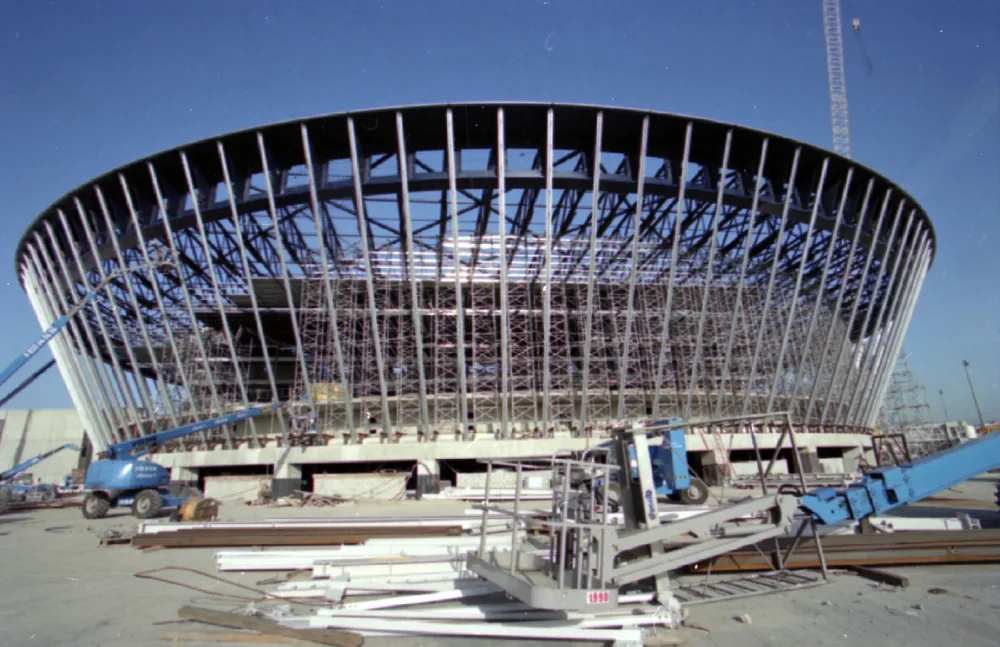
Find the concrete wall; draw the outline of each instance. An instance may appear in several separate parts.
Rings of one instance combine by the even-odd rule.
[[[260,488],[262,484],[270,486],[271,476],[264,476],[251,475],[247,476],[210,476],[205,478],[204,496],[222,500],[251,501],[257,499]]]
[[[84,438],[84,429],[77,412],[72,409],[48,409],[44,410],[0,410],[0,471],[5,471],[22,462],[69,442],[80,448]],[[65,476],[78,466],[79,451],[63,450],[32,467],[28,472],[34,475],[36,481],[61,484]]]
[[[844,458],[840,457],[838,458],[819,458],[820,462],[823,468],[823,473],[841,474],[846,472],[845,463]]]
[[[733,476],[759,476],[758,464],[754,461],[752,462],[737,462],[731,463],[731,468]],[[787,459],[779,459],[775,461],[770,474],[780,475],[789,474]],[[766,467],[766,460],[764,466]]]
[[[410,473],[395,473],[353,474],[313,474],[313,491],[320,494],[341,497],[373,500],[389,500],[397,498],[405,493],[406,481]]]
[[[522,488],[546,489],[551,487],[552,470],[547,470],[522,471]],[[495,469],[490,478],[490,488],[512,489],[516,487],[516,470],[501,470]],[[461,488],[485,488],[486,472],[475,472],[473,473],[457,473],[455,486]]]

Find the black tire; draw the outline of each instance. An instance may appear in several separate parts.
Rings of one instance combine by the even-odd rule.
[[[708,488],[703,481],[695,477],[691,477],[688,489],[682,490],[679,494],[680,501],[685,504],[692,505],[700,505],[707,501],[709,494]]]
[[[84,518],[92,520],[104,518],[110,508],[110,502],[106,495],[96,492],[91,492],[86,495],[82,504],[82,510]]]
[[[7,487],[2,487],[0,490],[0,515],[5,514],[9,511],[11,500],[11,490]]]
[[[159,514],[163,506],[163,499],[159,492],[155,490],[148,489],[140,492],[136,495],[132,505],[132,513],[136,518],[143,519],[149,519],[154,517]]]
[[[47,489],[42,490],[40,499],[42,503],[50,503],[56,500],[56,496],[55,492],[51,489],[45,488]]]

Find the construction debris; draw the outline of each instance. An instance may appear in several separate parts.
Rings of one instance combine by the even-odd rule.
[[[847,567],[849,570],[867,579],[883,583],[902,588],[907,588],[909,585],[909,580],[906,576],[900,575],[879,569],[868,567],[855,565]]]
[[[188,606],[182,606],[177,613],[182,618],[230,628],[252,630],[264,635],[299,639],[318,644],[339,647],[359,647],[363,642],[362,636],[356,633],[333,630],[318,630],[290,628],[264,619],[231,613]]]

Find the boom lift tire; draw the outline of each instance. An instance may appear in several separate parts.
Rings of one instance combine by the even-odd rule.
[[[158,491],[151,489],[141,491],[136,495],[132,505],[132,512],[135,517],[141,519],[149,519],[155,517],[161,510],[163,506],[163,500],[161,495]]]
[[[707,485],[701,480],[692,476],[689,482],[689,487],[685,490],[680,491],[678,494],[680,501],[685,504],[694,505],[699,505],[704,503],[708,500],[709,492]]]
[[[11,491],[9,487],[2,487],[0,490],[0,515],[5,514],[9,511],[11,499]]]
[[[82,504],[82,510],[84,518],[92,520],[104,518],[110,507],[110,502],[104,493],[92,492],[86,495]]]

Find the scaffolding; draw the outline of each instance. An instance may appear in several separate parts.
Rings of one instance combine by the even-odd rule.
[[[879,418],[880,432],[887,435],[898,435],[905,438],[911,457],[918,458],[940,450],[950,443],[944,428],[933,421],[930,407],[927,401],[925,386],[917,381],[908,364],[908,354],[903,351],[896,363],[881,409]]]
[[[95,180],[103,200],[82,191],[38,221],[19,249],[19,270],[60,306],[77,301],[99,268],[76,250],[116,242],[126,266],[161,247],[177,264],[130,284],[111,284],[81,317],[75,342],[85,360],[59,369],[107,428],[130,421],[163,426],[166,420],[147,415],[155,401],[174,404],[174,416],[188,420],[255,402],[280,402],[296,433],[375,435],[379,438],[504,435],[515,438],[604,433],[622,419],[683,418],[691,422],[788,410],[797,423],[819,431],[866,430],[871,424],[935,249],[928,216],[885,177],[790,140],[675,115],[596,107],[513,104],[454,107],[449,105],[339,115],[259,130],[257,146],[247,147],[241,136],[220,136],[216,146],[185,149],[183,169],[176,151]],[[108,231],[103,209],[133,221]],[[890,389],[887,401],[905,401],[907,392]],[[191,177],[190,187],[172,186],[174,179]]]

